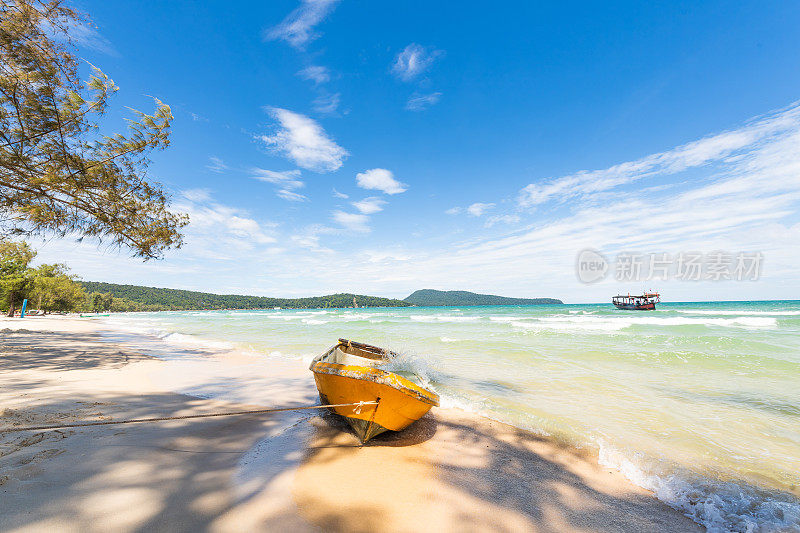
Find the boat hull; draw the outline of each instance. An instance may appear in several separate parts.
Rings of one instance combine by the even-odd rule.
[[[315,381],[322,401],[327,404],[338,404],[362,402],[378,402],[370,405],[336,407],[330,408],[333,412],[345,418],[361,441],[366,442],[375,436],[388,430],[399,431],[404,429],[427,413],[432,406],[438,405],[438,396],[431,392],[396,374],[375,368],[324,362],[315,360],[310,368],[314,375]]]
[[[655,303],[649,303],[637,305],[635,304],[631,304],[613,303],[617,309],[628,310],[655,310]]]

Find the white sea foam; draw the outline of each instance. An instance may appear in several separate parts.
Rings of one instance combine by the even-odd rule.
[[[732,319],[731,322],[736,325],[740,325],[750,327],[765,328],[763,327],[769,328],[773,327],[777,325],[777,320],[774,318],[750,317],[737,317],[739,318]]]
[[[800,531],[800,504],[788,495],[760,490],[748,485],[713,480],[690,474],[661,474],[649,473],[647,468],[640,465],[645,461],[638,453],[632,459],[610,446],[601,442],[599,448],[599,461],[602,465],[617,469],[635,484],[652,491],[658,499],[681,511],[696,522],[706,527],[709,533],[772,533]]]
[[[300,321],[308,325],[319,325],[326,324],[330,321],[326,320],[325,320],[305,318]]]
[[[515,316],[516,317],[501,316],[489,316],[489,320],[493,322],[506,323],[514,322],[525,319],[521,317]]]
[[[447,343],[459,342],[463,339],[449,338],[451,337],[442,336],[439,341]]]
[[[595,316],[557,315],[548,317],[541,317],[533,319],[513,320],[508,321],[513,327],[529,329],[546,329],[564,331],[595,331],[616,332],[635,325],[660,326],[709,326],[751,328],[771,328],[777,326],[777,319],[772,317],[765,317],[745,316],[733,318],[716,318],[637,316],[618,317],[614,316]]]
[[[415,376],[417,382],[424,387],[432,387],[434,382],[445,382],[444,376],[438,371],[436,362],[430,358],[406,351],[399,351],[388,361],[380,367],[391,372],[402,372]]]
[[[458,409],[462,411],[478,414],[485,415],[482,409],[476,402],[465,398],[461,398],[446,394],[442,394],[438,391],[436,392],[440,394],[440,407],[443,409]]]
[[[163,334],[159,336],[164,342],[181,347],[192,348],[200,348],[213,351],[229,351],[233,349],[234,345],[228,342],[212,340],[185,334],[172,332]]]
[[[714,315],[723,315],[728,316],[732,315],[741,316],[749,315],[754,316],[800,316],[800,311],[761,311],[739,310],[703,310],[681,309],[676,311],[687,314]],[[663,309],[666,311],[672,311],[669,309]]]
[[[290,321],[304,319],[303,315],[297,314],[275,314],[273,315],[269,314],[265,314],[264,317],[269,319],[278,320]]]
[[[343,313],[335,317],[339,321],[343,322],[358,321],[371,321],[375,318],[380,316],[381,321],[386,320],[387,316],[385,315],[370,313],[354,313],[350,312],[348,313]]]
[[[112,320],[105,323],[113,326],[108,332],[120,333],[132,335],[135,340],[150,348],[157,348],[160,352],[162,347],[151,341],[183,350],[189,349],[213,352],[228,352],[234,349],[235,345],[226,341],[205,338],[195,335],[165,330],[160,327],[160,322],[156,320],[141,320],[136,323],[126,323]]]
[[[475,316],[464,316],[442,315],[429,315],[427,316],[412,316],[408,317],[413,321],[434,323],[439,322],[451,322],[455,323],[460,322],[474,322],[479,320],[482,318]]]
[[[547,322],[543,321],[535,322],[529,322],[511,321],[510,325],[517,328],[521,328],[531,330],[573,331],[578,332],[582,331],[599,332],[618,332],[631,324],[617,323],[608,321],[579,323],[575,322]]]
[[[168,359],[172,359],[176,354],[179,358],[188,353],[194,353],[198,351],[209,354],[225,354],[232,353],[259,358],[266,357],[290,361],[302,361],[306,366],[318,354],[312,353],[285,353],[278,350],[272,350],[266,351],[250,345],[238,345],[230,342],[212,339],[200,336],[167,331],[154,327],[114,323],[113,332],[119,332],[132,335],[132,339],[144,353]]]

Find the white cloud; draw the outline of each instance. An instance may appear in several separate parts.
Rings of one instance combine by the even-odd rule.
[[[199,203],[202,202],[210,201],[211,197],[209,189],[190,189],[182,191],[181,196],[190,201]]]
[[[298,234],[291,237],[292,241],[304,248],[312,249],[316,249],[320,247],[319,240],[319,235]]]
[[[301,5],[294,10],[279,24],[265,33],[265,38],[269,40],[284,40],[292,46],[301,49],[310,41],[315,39],[319,36],[314,31],[314,26],[318,25],[333,9],[338,0],[302,0]]]
[[[201,212],[205,216],[209,217],[216,224],[222,223],[233,235],[253,240],[255,242],[263,244],[276,242],[276,239],[264,233],[259,223],[251,218],[243,217],[235,215],[235,210],[217,206],[212,208],[204,208]],[[198,213],[195,213],[196,218]]]
[[[228,169],[228,167],[221,158],[212,155],[209,159],[210,163],[206,167],[207,169],[217,173],[221,173]]]
[[[367,189],[379,190],[390,195],[402,193],[407,190],[407,186],[395,180],[392,172],[386,169],[379,168],[375,168],[356,175],[357,186]]]
[[[299,71],[297,75],[303,79],[312,81],[317,85],[325,83],[330,80],[330,72],[327,67],[315,65],[311,65]]]
[[[306,196],[287,189],[280,189],[275,193],[281,198],[290,201],[302,202],[307,200]]]
[[[333,196],[336,198],[344,199],[348,199],[349,197],[349,195],[342,193],[333,188]]]
[[[304,183],[301,178],[301,174],[300,170],[295,170],[279,172],[256,167],[252,167],[249,171],[254,174],[251,178],[261,181],[281,186],[286,189],[294,189],[304,187]]]
[[[369,197],[352,203],[352,205],[360,212],[367,215],[376,213],[382,211],[384,206],[387,202],[381,198],[375,197]]]
[[[446,284],[461,283],[465,286],[485,275],[507,280],[506,290],[568,298],[574,301],[602,301],[615,289],[613,280],[593,286],[582,285],[575,280],[573,267],[576,254],[587,247],[598,249],[611,256],[622,251],[665,252],[726,250],[735,253],[741,251],[763,251],[765,258],[765,275],[780,281],[739,284],[734,288],[723,283],[669,284],[670,300],[695,299],[700,291],[707,298],[730,299],[732,290],[740,298],[779,297],[787,287],[796,287],[794,272],[800,257],[798,210],[800,206],[800,115],[791,108],[772,115],[770,133],[752,137],[750,144],[740,146],[734,154],[724,149],[685,179],[682,190],[667,188],[638,189],[635,193],[609,192],[605,204],[597,206],[580,205],[573,214],[540,219],[534,228],[523,232],[515,231],[501,238],[469,242],[416,258],[403,268],[411,279]],[[669,176],[671,169],[665,168],[660,171]],[[646,167],[643,172],[653,175]]]
[[[407,82],[413,80],[429,68],[437,58],[441,56],[443,52],[432,48],[428,49],[416,43],[411,43],[402,50],[396,57],[392,67],[392,72],[400,79]]]
[[[368,225],[369,217],[363,214],[348,213],[343,211],[337,210],[332,213],[332,219],[345,228],[352,231],[365,233],[371,231]]]
[[[340,103],[340,93],[333,93],[331,94],[323,94],[314,99],[313,103],[312,103],[314,110],[321,114],[326,115],[335,114]]]
[[[622,163],[603,170],[583,171],[555,179],[529,184],[520,191],[518,202],[523,207],[533,207],[549,201],[563,201],[573,198],[585,197],[640,180],[653,177],[673,175],[690,169],[703,167],[712,162],[735,158],[740,151],[752,149],[759,142],[796,125],[800,114],[800,107],[794,105],[777,113],[756,120],[737,130],[728,131],[677,147],[671,150],[655,154],[633,161]]]
[[[410,230],[414,240],[398,245],[392,258],[368,239],[353,239],[344,247],[324,247],[323,238],[351,231],[337,222],[305,228],[279,242],[260,244],[247,235],[248,231],[278,239],[280,227],[259,218],[259,214],[217,204],[206,189],[186,191],[175,202],[176,209],[191,203],[192,222],[187,229],[186,246],[168,254],[165,260],[144,265],[121,255],[102,253],[95,245],[54,238],[40,247],[40,262],[65,262],[86,279],[232,293],[296,296],[358,290],[370,294],[401,296],[423,286],[490,292],[512,296],[554,296],[573,302],[606,302],[617,290],[642,289],[642,284],[620,284],[612,280],[587,286],[576,280],[574,265],[577,253],[584,248],[596,248],[611,258],[620,251],[671,253],[693,250],[760,251],[764,254],[764,274],[759,282],[667,282],[652,286],[672,301],[707,299],[773,299],[798,298],[797,267],[800,261],[800,118],[791,109],[771,115],[782,126],[731,153],[718,156],[675,177],[673,188],[649,187],[614,188],[603,191],[603,203],[570,202],[571,213],[564,209],[545,210],[522,217],[532,225],[521,228],[511,226],[499,237],[470,236],[462,242],[465,233],[447,233],[423,219]],[[354,210],[341,220],[368,230],[369,217]],[[488,223],[503,205],[498,201],[498,207],[477,220]],[[230,215],[255,222],[225,225]],[[211,209],[203,225],[194,212]],[[273,258],[280,248],[287,250],[279,261]],[[373,241],[386,243],[386,236],[378,234]]]
[[[230,247],[231,252],[237,249],[251,249],[256,244],[268,244],[276,242],[276,238],[270,233],[275,224],[270,222],[260,222],[251,217],[243,210],[218,203],[213,200],[209,191],[205,189],[184,190],[181,195],[183,199],[175,202],[174,209],[189,214],[190,223],[186,231],[187,247],[210,253],[217,258],[220,250]]]
[[[406,110],[415,111],[422,111],[436,104],[440,99],[442,94],[440,91],[428,94],[413,94],[408,100],[405,106]]]
[[[483,215],[487,211],[494,207],[496,205],[493,203],[474,203],[466,208],[466,212],[471,216],[475,217],[479,217]]]
[[[367,249],[361,252],[366,258],[369,263],[381,263],[387,265],[394,263],[406,261],[413,259],[414,256],[401,248],[388,248],[390,249],[372,250]]]
[[[500,223],[505,224],[515,224],[520,221],[520,217],[517,215],[508,215],[496,215],[488,217],[487,221],[485,225],[488,228]]]
[[[342,231],[331,227],[319,224],[315,224],[306,227],[296,234],[291,237],[291,240],[299,246],[310,250],[316,253],[322,253],[333,254],[334,250],[321,246],[320,241],[320,235],[337,233]]]
[[[314,252],[333,253],[333,250],[321,246],[319,241],[320,239],[319,235],[315,234],[298,234],[291,237],[292,241],[302,248],[306,248]]]
[[[715,162],[721,172],[682,192],[665,189],[655,190],[636,200],[625,194],[601,207],[581,207],[574,214],[539,219],[534,227],[521,232],[517,228],[501,237],[425,247],[421,242],[403,265],[402,275],[388,274],[386,264],[363,261],[361,252],[327,263],[324,271],[316,270],[321,280],[355,283],[362,287],[382,287],[400,294],[421,284],[475,290],[489,277],[494,280],[491,290],[499,294],[558,297],[573,301],[604,301],[620,287],[614,281],[588,286],[578,283],[574,273],[574,262],[578,251],[595,247],[610,256],[625,250],[674,253],[690,250],[762,251],[765,256],[765,276],[772,276],[772,281],[753,283],[666,283],[657,287],[667,293],[670,300],[706,298],[730,299],[732,291],[740,298],[797,296],[796,265],[800,258],[800,224],[798,217],[800,202],[800,128],[795,131],[749,149],[744,157]]]
[[[339,169],[349,153],[329,137],[318,123],[309,117],[282,108],[268,108],[269,114],[279,122],[280,126],[273,135],[262,135],[257,138],[275,150],[296,163],[299,167],[318,172],[331,172]]]
[[[94,50],[110,56],[119,56],[119,54],[108,39],[104,37],[89,23],[84,23],[80,21],[71,20],[67,22],[67,29],[68,38],[76,45]],[[40,25],[42,31],[46,32],[54,39],[62,42],[67,40],[65,35],[59,30],[55,30],[49,21],[45,20]]]
[[[495,203],[474,203],[465,208],[457,206],[446,210],[444,214],[453,215],[457,215],[464,212],[473,217],[480,217],[487,211],[495,207]]]
[[[70,37],[80,45],[108,55],[118,56],[119,54],[108,39],[104,37],[94,28],[86,24],[81,24],[75,23],[69,28]]]
[[[295,170],[279,172],[256,167],[249,169],[254,174],[251,178],[264,182],[273,184],[278,186],[277,196],[288,201],[306,201],[307,197],[294,191],[296,189],[304,187],[305,185],[301,178],[301,174],[300,170]]]

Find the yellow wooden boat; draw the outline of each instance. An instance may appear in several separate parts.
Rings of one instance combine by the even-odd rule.
[[[312,361],[310,369],[313,373],[321,400],[325,404],[347,404],[359,402],[376,402],[367,405],[336,407],[330,408],[337,414],[343,416],[363,443],[375,436],[388,430],[397,431],[404,429],[427,413],[431,407],[440,405],[438,395],[397,374],[376,368],[389,358],[393,353],[375,346],[339,339],[338,343]]]

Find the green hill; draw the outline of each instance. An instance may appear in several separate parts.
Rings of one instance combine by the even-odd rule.
[[[492,295],[479,294],[466,291],[441,291],[429,289],[425,289],[416,291],[402,301],[418,306],[481,306],[504,305],[530,305],[563,304],[561,300],[550,298],[514,298]]]
[[[270,309],[275,307],[288,308],[336,308],[353,307],[354,300],[359,307],[400,307],[412,305],[401,300],[344,293],[315,297],[293,299],[238,295],[223,295],[184,290],[84,281],[82,285],[87,292],[110,293],[115,297],[136,304],[132,310],[188,310],[211,309]]]

